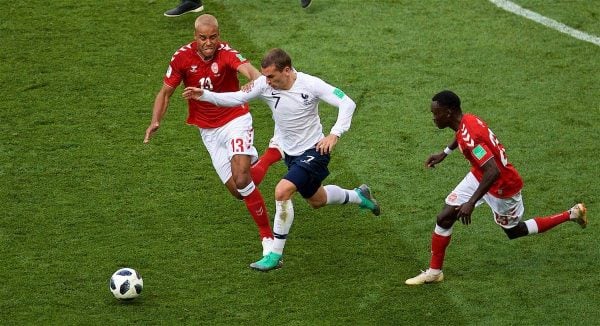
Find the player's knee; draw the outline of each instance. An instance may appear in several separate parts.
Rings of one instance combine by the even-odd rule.
[[[456,219],[453,217],[442,213],[438,215],[436,219],[436,224],[441,227],[445,229],[451,229]]]
[[[276,185],[275,190],[275,200],[278,201],[284,201],[290,199],[293,195],[295,193],[296,189],[293,183],[292,183],[287,180],[283,179]]]
[[[237,189],[243,189],[245,188],[249,185],[252,180],[250,175],[248,174],[243,174],[239,175],[235,175],[233,180]]]
[[[275,200],[278,201],[282,201],[290,199],[289,191],[287,189],[279,187],[276,187],[275,192]]]

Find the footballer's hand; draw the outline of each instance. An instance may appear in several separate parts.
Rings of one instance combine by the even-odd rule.
[[[463,204],[457,207],[456,206],[457,214],[457,219],[461,220],[462,224],[467,225],[471,224],[471,215],[474,209],[474,204],[470,203],[471,202],[467,202]]]
[[[151,123],[149,127],[148,127],[146,131],[145,136],[143,143],[149,143],[150,139],[155,132],[159,129],[159,124],[157,123]]]
[[[204,93],[202,88],[192,87],[186,87],[183,92],[182,95],[185,99],[190,100],[199,100],[200,98],[203,94]]]
[[[425,166],[430,168],[434,168],[436,164],[437,164],[443,161],[447,155],[446,154],[442,152],[443,153],[434,154],[430,156],[429,157],[425,162]]]
[[[337,135],[331,134],[330,134],[319,141],[316,145],[316,150],[322,155],[331,153],[337,143],[339,137]]]

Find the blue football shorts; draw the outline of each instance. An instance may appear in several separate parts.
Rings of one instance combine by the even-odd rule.
[[[323,180],[329,175],[328,165],[330,161],[330,154],[321,155],[314,147],[297,156],[285,155],[285,163],[288,168],[288,172],[283,178],[293,183],[303,198],[309,198],[314,195],[321,185]]]

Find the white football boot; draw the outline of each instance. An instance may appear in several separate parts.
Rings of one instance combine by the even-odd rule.
[[[441,282],[445,279],[444,278],[443,272],[440,271],[439,273],[435,274],[428,269],[425,271],[423,271],[418,275],[405,281],[405,284],[410,285],[419,285],[431,283],[436,283]]]

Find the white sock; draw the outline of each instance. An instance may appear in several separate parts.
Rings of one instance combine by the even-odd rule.
[[[524,222],[527,227],[529,235],[538,233],[538,226],[534,219],[529,219]]]
[[[434,275],[438,275],[442,272],[441,271],[440,269],[435,269],[429,268],[427,272],[430,274]]]
[[[269,238],[265,237],[262,239],[263,255],[264,256],[265,256],[269,254],[269,252],[271,252],[273,245],[274,238]]]
[[[283,201],[276,201],[276,210],[273,227],[274,238],[273,245],[271,251],[281,255],[283,251],[287,237],[294,219],[294,212],[293,205],[291,200],[287,200]]]
[[[361,201],[356,191],[352,190],[344,189],[336,185],[325,185],[324,188],[326,192],[327,196],[327,205],[336,204],[342,204],[351,203],[360,204]]]
[[[434,233],[441,236],[448,237],[452,235],[453,231],[453,227],[451,227],[448,229],[443,228],[436,223],[434,230]]]
[[[254,183],[252,180],[245,188],[241,189],[237,189],[240,194],[244,197],[246,197],[250,195],[254,190],[256,188]]]

